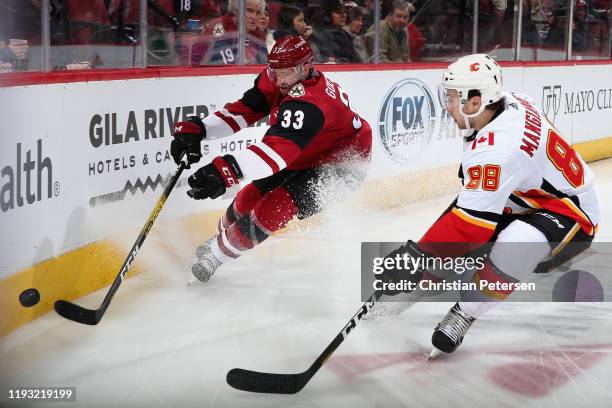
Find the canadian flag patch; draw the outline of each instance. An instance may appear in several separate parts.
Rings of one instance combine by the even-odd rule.
[[[471,150],[474,150],[479,147],[484,146],[490,146],[494,145],[494,133],[490,131],[487,135],[483,135],[474,139],[472,143]]]

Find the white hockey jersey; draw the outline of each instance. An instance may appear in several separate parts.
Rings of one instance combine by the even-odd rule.
[[[437,221],[423,237],[423,242],[485,242],[493,234],[498,220],[503,212],[522,213],[539,209],[545,209],[575,219],[586,234],[594,235],[599,219],[599,209],[594,187],[593,173],[578,154],[527,97],[505,93],[506,109],[476,134],[474,138],[464,142],[464,150],[462,162],[463,186],[455,207]]]

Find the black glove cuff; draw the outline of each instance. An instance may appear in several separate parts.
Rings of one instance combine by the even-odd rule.
[[[243,178],[243,174],[234,156],[229,154],[223,156],[222,157],[232,168],[238,179],[242,179]]]
[[[198,134],[199,138],[198,142],[202,140],[203,139],[205,139],[207,134],[206,127],[202,120],[199,116],[191,116],[185,121],[190,122],[195,124],[201,128],[201,132],[202,133]]]
[[[417,243],[411,240],[408,240],[405,245],[406,248],[406,252],[415,258],[422,256],[428,256],[429,254],[422,250]]]

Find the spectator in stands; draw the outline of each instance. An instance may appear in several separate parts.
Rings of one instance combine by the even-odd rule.
[[[289,35],[302,36],[309,44],[313,52],[313,57],[315,61],[322,61],[317,47],[312,40],[313,28],[305,22],[303,9],[296,6],[287,4],[282,6],[279,10],[277,18],[278,24],[278,29],[274,31],[273,36],[275,41],[284,36]]]
[[[365,15],[365,9],[364,9],[353,2],[346,2],[345,6],[347,13],[346,25],[344,26],[344,30],[350,34],[353,40],[353,44],[357,53],[362,61],[368,60],[368,58],[363,37],[360,33],[363,26],[363,18]]]
[[[489,7],[487,24],[482,24],[485,31],[483,38],[479,40],[479,48],[484,48],[491,49],[501,47],[504,33],[504,19],[509,0],[489,0],[488,7]]]
[[[355,34],[359,34],[363,26],[363,18],[365,15],[365,10],[356,3],[352,1],[349,1],[344,3],[345,8],[347,13],[347,18],[345,28],[351,33]]]
[[[553,15],[551,1],[547,0],[523,0],[526,6],[524,16],[529,15],[529,19],[525,26],[524,43],[538,46],[543,45],[546,40],[553,23]]]
[[[414,22],[410,22],[410,16],[409,18],[409,22],[407,25],[408,37],[408,41],[410,53],[410,60],[413,62],[420,61],[424,51],[425,45],[425,37],[424,35]],[[415,9],[413,4],[413,8],[409,8],[413,14]]]
[[[375,0],[363,0],[364,8],[365,14],[364,12],[363,23],[362,28],[360,34],[363,36],[370,28],[374,22],[374,4]]]
[[[592,48],[593,44],[593,35],[591,28],[587,22],[587,5],[585,0],[575,0],[574,5],[574,15],[572,37],[572,52],[585,52]],[[565,19],[555,18],[546,39],[546,45],[557,48],[564,48],[566,43],[565,36]]]
[[[380,49],[378,57],[380,63],[401,63],[410,61],[409,37],[407,27],[411,11],[414,11],[414,7],[405,0],[393,0],[389,11],[385,19],[380,22]],[[365,42],[368,53],[374,60],[374,39],[375,33],[373,25],[365,35]]]
[[[593,0],[588,14],[593,15],[592,26],[594,45],[594,50],[602,57],[612,58],[610,54],[611,50],[608,45],[610,39],[612,39],[610,35],[610,22],[612,22],[612,0]]]
[[[352,36],[343,29],[346,22],[346,11],[343,4],[340,0],[322,0],[321,11],[317,17],[317,22],[312,37],[313,42],[317,47],[321,57],[315,62],[332,63],[358,63],[362,61],[355,49]]]
[[[212,50],[209,54],[209,58],[205,63],[217,64],[221,63],[226,64],[235,64],[237,56],[237,41],[238,33],[237,18],[239,11],[239,0],[229,0],[227,11],[223,16],[210,22],[206,30],[206,35],[212,35],[214,39]],[[265,46],[265,37],[257,25],[257,22],[265,10],[265,0],[246,0],[245,11],[246,45],[245,43],[245,64],[251,64],[255,63],[262,64],[267,62],[267,50]]]
[[[170,36],[169,40],[177,50],[182,65],[192,65],[209,64],[213,65],[236,64],[238,53],[238,26],[239,0],[229,0],[226,13],[219,17],[210,21],[204,30],[201,24],[192,24],[194,27],[183,27],[181,35]],[[246,40],[245,45],[245,63],[249,64],[256,63],[262,64],[267,62],[267,50],[265,46],[265,35],[256,25],[264,12],[265,6],[264,0],[246,0],[245,13]]]
[[[572,50],[575,52],[585,52],[592,49],[594,42],[593,33],[589,24],[591,19],[587,14],[587,5],[585,0],[575,0],[574,7],[573,32],[572,37]]]
[[[268,52],[270,52],[275,42],[272,32],[269,28],[270,22],[270,11],[267,5],[262,13],[257,22],[257,26],[259,30],[263,33],[265,45]]]
[[[0,64],[1,72],[24,71],[28,69],[28,54],[29,48],[28,41],[23,39],[8,39],[5,35],[0,35]]]
[[[16,60],[15,55],[12,49],[8,45],[7,40],[4,35],[0,34],[0,73],[12,72]]]
[[[308,40],[313,31],[312,27],[306,24],[303,11],[301,8],[291,5],[283,5],[280,9],[278,15],[278,28],[274,33],[274,39],[276,40],[281,37],[287,35],[299,35]]]
[[[40,35],[40,4],[34,1],[16,0],[9,1],[5,0],[0,2],[0,72],[24,71],[28,69],[29,40],[39,41]]]

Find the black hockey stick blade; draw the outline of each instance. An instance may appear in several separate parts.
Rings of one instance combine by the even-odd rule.
[[[294,394],[300,391],[308,381],[304,378],[306,372],[299,374],[278,374],[257,372],[238,368],[234,368],[227,373],[226,379],[228,384],[234,388],[244,391],[263,393],[284,394]]]
[[[374,304],[375,293],[373,293],[326,348],[306,371],[296,374],[287,374],[265,373],[236,368],[229,371],[226,377],[227,383],[234,388],[244,391],[263,393],[284,394],[294,394],[302,390],[349,334],[357,325],[360,320],[367,314]]]
[[[57,313],[63,317],[76,322],[89,325],[97,325],[102,318],[108,308],[113,297],[117,291],[146,238],[152,227],[156,219],[184,169],[189,167],[187,162],[182,161],[174,174],[169,181],[141,230],[135,242],[129,252],[111,286],[98,309],[90,310],[65,300],[59,300],[55,302],[54,306]]]
[[[97,310],[92,310],[84,308],[76,304],[63,300],[57,300],[54,305],[56,312],[63,317],[79,323],[91,325],[97,325],[99,322],[101,317]]]

